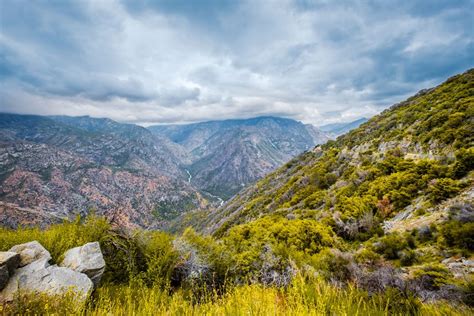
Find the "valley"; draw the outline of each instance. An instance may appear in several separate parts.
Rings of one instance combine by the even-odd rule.
[[[202,210],[221,205],[237,191],[257,180],[298,154],[311,148],[316,144],[327,141],[328,137],[313,126],[310,133],[307,126],[293,120],[270,117],[265,117],[246,120],[217,121],[178,126],[173,125],[145,127],[120,123],[107,119],[84,117],[52,116],[48,117],[0,113],[0,139],[1,145],[0,174],[0,200],[15,210],[3,224],[13,228],[20,224],[41,222],[46,218],[52,223],[93,213],[106,216],[119,226],[131,228],[138,227],[152,229],[165,228],[170,221],[191,210]]]

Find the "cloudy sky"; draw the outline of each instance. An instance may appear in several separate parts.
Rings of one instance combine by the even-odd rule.
[[[146,0],[69,0],[47,1],[0,0],[0,112],[43,114],[88,115],[141,124],[194,122],[213,119],[244,118],[262,115],[279,115],[318,125],[351,120],[375,114],[421,89],[438,84],[450,76],[474,67],[474,0],[418,1],[326,1],[297,0],[293,1],[181,0],[158,1]]]

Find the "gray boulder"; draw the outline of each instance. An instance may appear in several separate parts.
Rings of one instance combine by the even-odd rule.
[[[74,294],[76,298],[82,301],[86,299],[93,287],[92,281],[84,274],[65,268],[54,265],[50,266],[47,259],[40,259],[16,270],[14,274],[10,279],[7,285],[0,294],[0,301],[11,301],[17,293],[46,293],[50,295],[63,295],[67,293]]]
[[[8,282],[9,277],[9,273],[7,267],[5,266],[0,266],[0,291],[5,287]]]
[[[0,252],[0,291],[5,287],[8,282],[10,276],[13,275],[14,271],[18,266],[20,262],[20,255],[14,252]]]
[[[30,242],[14,246],[8,252],[14,252],[20,254],[20,267],[25,266],[37,260],[47,260],[47,261],[51,260],[51,256],[49,252],[37,241]]]
[[[96,285],[99,283],[105,269],[105,262],[98,242],[92,242],[79,247],[73,248],[67,251],[64,255],[64,260],[60,264],[61,267],[65,267],[77,272],[83,273],[87,275],[92,281]]]

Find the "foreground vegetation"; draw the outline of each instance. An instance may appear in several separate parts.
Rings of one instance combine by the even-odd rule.
[[[108,266],[100,286],[85,304],[78,304],[71,296],[53,297],[30,295],[17,297],[15,301],[0,307],[0,313],[36,314],[147,315],[165,314],[170,315],[296,315],[300,314],[317,315],[389,315],[467,315],[474,312],[465,302],[440,300],[423,302],[408,287],[404,289],[392,284],[379,289],[366,287],[352,279],[348,259],[330,247],[335,247],[341,242],[331,229],[312,221],[302,222],[285,220],[281,218],[264,219],[253,226],[238,226],[227,238],[216,240],[208,236],[202,236],[189,229],[179,237],[160,232],[148,232],[144,231],[126,232],[113,227],[103,218],[92,216],[83,221],[55,225],[45,230],[30,228],[20,228],[16,230],[0,229],[0,250],[6,250],[14,245],[36,239],[50,251],[55,262],[59,262],[64,250],[95,240],[99,241]],[[374,253],[359,254],[359,261],[378,255]],[[434,279],[442,283],[443,273],[438,271]]]

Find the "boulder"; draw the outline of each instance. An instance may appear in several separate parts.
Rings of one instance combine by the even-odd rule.
[[[83,273],[87,275],[92,281],[96,285],[99,283],[105,269],[105,262],[98,242],[92,242],[79,247],[73,248],[67,251],[64,255],[64,260],[60,264],[61,267],[65,267],[77,272]]]
[[[37,260],[47,260],[47,261],[51,260],[51,256],[49,252],[37,241],[30,242],[14,246],[8,252],[14,252],[20,254],[20,267],[25,266]]]
[[[14,271],[18,266],[20,262],[20,257],[18,253],[12,252],[0,252],[0,291],[5,287],[8,281],[10,276],[13,275]]]
[[[55,265],[50,266],[47,259],[39,259],[23,267],[16,270],[14,274],[10,279],[7,285],[0,294],[0,301],[11,301],[17,293],[33,293],[38,292],[53,295],[62,295],[68,293],[74,294],[76,298],[82,301],[86,299],[93,288],[93,283],[86,275],[63,267],[59,267]]]
[[[8,282],[9,278],[9,274],[8,269],[6,265],[2,265],[4,266],[0,266],[0,291],[5,287]]]

